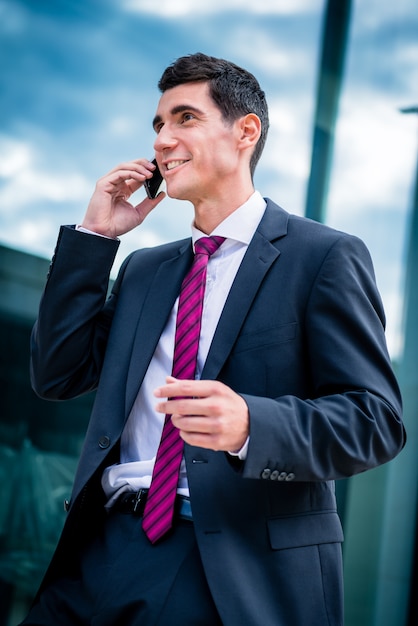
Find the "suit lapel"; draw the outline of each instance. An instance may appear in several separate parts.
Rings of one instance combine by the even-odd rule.
[[[177,255],[161,264],[156,273],[146,297],[141,313],[138,319],[131,355],[126,388],[126,408],[129,413],[160,337],[164,329],[175,301],[180,291],[182,281],[192,262],[193,256],[191,245],[189,241],[179,249]]]
[[[280,255],[280,251],[273,242],[287,234],[288,214],[268,199],[265,213],[257,229],[245,255],[232,286],[219,321],[202,373],[202,379],[213,379],[217,377],[239,334],[242,325],[259,289],[260,285],[271,266]]]

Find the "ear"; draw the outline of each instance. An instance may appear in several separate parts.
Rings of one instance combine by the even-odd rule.
[[[260,136],[261,132],[261,123],[260,119],[257,115],[253,113],[249,113],[242,117],[238,121],[240,146],[244,149],[249,148],[254,148]]]

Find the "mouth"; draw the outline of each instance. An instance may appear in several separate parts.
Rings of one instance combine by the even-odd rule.
[[[165,167],[166,171],[170,171],[179,167],[189,161],[186,159],[183,160],[172,160],[165,163]]]

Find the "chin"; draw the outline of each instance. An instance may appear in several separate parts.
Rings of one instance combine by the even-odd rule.
[[[167,185],[166,192],[168,196],[169,197],[173,199],[180,200],[190,200],[190,195],[192,195],[186,191],[188,190],[176,188],[173,184],[172,186]]]

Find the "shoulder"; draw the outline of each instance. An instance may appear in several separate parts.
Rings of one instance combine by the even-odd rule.
[[[354,235],[331,227],[327,225],[305,217],[290,213],[278,205],[268,198],[266,198],[267,206],[264,220],[265,219],[269,231],[274,230],[271,227],[272,222],[277,223],[277,222],[286,223],[285,236],[283,242],[288,238],[289,244],[294,244],[297,238],[301,250],[307,248],[310,250],[328,248],[337,244],[352,246],[365,249],[366,247],[363,241]],[[260,226],[264,223],[261,221]]]
[[[365,270],[374,277],[373,263],[368,249],[364,242],[356,236],[339,230],[307,218],[289,213],[267,198],[267,205],[265,215],[259,226],[259,233],[280,250],[282,260],[286,258],[295,272],[295,267],[303,267],[305,273],[314,275],[319,271],[328,267],[333,271],[337,273],[350,266]]]
[[[191,253],[192,251],[191,237],[157,246],[139,249],[130,254],[125,261],[125,264],[130,263],[128,265],[146,267],[149,265],[160,264],[167,260],[174,258],[185,253],[189,249]]]

